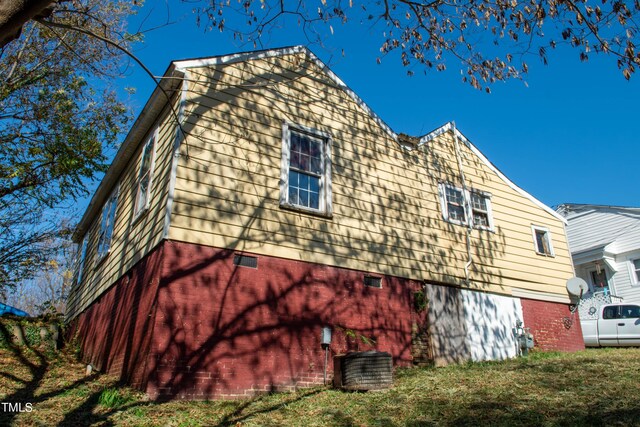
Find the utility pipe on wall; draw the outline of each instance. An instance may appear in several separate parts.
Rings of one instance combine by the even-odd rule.
[[[454,120],[452,123],[456,156],[463,189],[464,195],[465,210],[470,214],[467,219],[467,229],[466,240],[468,260],[464,267],[466,284],[470,284],[470,279],[469,268],[473,263],[473,259],[471,249],[471,235],[473,228],[473,216],[471,206],[469,205],[470,201],[466,196],[471,194],[467,189],[467,188],[462,159],[460,149],[457,129]]]

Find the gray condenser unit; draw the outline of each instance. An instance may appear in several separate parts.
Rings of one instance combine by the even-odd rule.
[[[392,357],[389,353],[373,351],[356,352],[340,355],[334,357],[334,386],[340,388],[348,390],[357,390],[364,391],[391,388],[393,379],[392,374]]]

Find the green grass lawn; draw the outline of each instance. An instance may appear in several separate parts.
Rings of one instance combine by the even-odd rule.
[[[84,366],[67,353],[47,356],[25,348],[0,350],[0,402],[32,403],[32,411],[16,414],[0,410],[0,425],[52,425],[75,426],[85,425],[250,426],[364,426],[501,425],[562,425],[571,426],[594,425],[615,426],[640,425],[640,349],[593,349],[573,354],[534,353],[528,357],[504,362],[477,363],[441,368],[397,369],[393,388],[386,391],[362,393],[346,392],[320,387],[289,393],[267,395],[248,400],[208,402],[176,402],[158,403],[147,401],[142,393],[116,385],[114,377],[96,374],[85,376]]]

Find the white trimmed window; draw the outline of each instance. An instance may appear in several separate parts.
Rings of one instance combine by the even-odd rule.
[[[534,225],[532,225],[532,234],[536,253],[541,255],[550,256],[554,256],[554,254],[550,232],[547,228]]]
[[[112,237],[116,215],[118,192],[118,188],[111,194],[111,195],[103,207],[101,223],[97,249],[98,259],[102,259],[109,253]]]
[[[633,283],[636,284],[640,284],[640,258],[638,259],[631,260],[632,278]]]
[[[466,226],[470,225],[477,229],[493,230],[493,221],[491,209],[491,195],[485,192],[473,189],[469,191],[464,190],[447,183],[441,183],[439,187],[442,212],[444,220],[457,224]]]
[[[331,146],[331,139],[329,135],[316,130],[284,123],[283,128],[282,153],[281,188],[280,205],[288,208],[326,215],[331,215],[331,162],[330,158]]]
[[[491,203],[490,196],[486,193],[480,192],[473,189],[470,193],[470,197],[473,226],[477,228],[486,229],[493,229],[491,213]]]
[[[79,248],[80,249],[77,267],[76,279],[76,283],[81,283],[83,272],[86,255],[88,239],[89,238],[88,233],[84,238]]]
[[[155,131],[145,144],[143,148],[140,167],[138,176],[134,214],[134,219],[136,218],[149,207],[150,199],[150,192],[153,174],[154,153],[155,149],[156,132]]]

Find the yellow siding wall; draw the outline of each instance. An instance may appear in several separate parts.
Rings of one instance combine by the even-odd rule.
[[[167,200],[172,155],[175,138],[176,122],[169,109],[165,109],[158,121],[158,131],[155,150],[155,160],[149,206],[148,210],[133,221],[138,178],[143,146],[151,132],[155,132],[156,124],[152,127],[146,137],[142,140],[136,152],[118,179],[119,189],[115,222],[109,255],[98,261],[97,245],[102,215],[101,210],[91,223],[85,236],[88,240],[87,250],[84,264],[82,283],[78,284],[78,289],[72,291],[67,310],[67,318],[72,318],[81,312],[93,302],[119,278],[162,240]]]
[[[333,84],[314,63],[306,61],[301,54],[191,69],[186,116],[189,136],[181,148],[169,237],[170,239],[405,277],[465,285],[464,265],[467,261],[466,228],[445,222],[442,217],[438,192],[438,182],[460,183],[451,133],[439,137],[422,148],[410,152],[402,148],[349,96]],[[510,187],[465,146],[461,143],[468,186],[492,193],[495,232],[474,230],[471,237],[473,263],[471,267],[471,287],[510,295],[513,288],[535,290],[566,296],[563,283],[573,275],[562,222]],[[332,153],[333,219],[281,209],[279,187],[283,121],[317,129],[333,135]],[[535,254],[531,224],[548,227],[552,235],[555,258]]]

